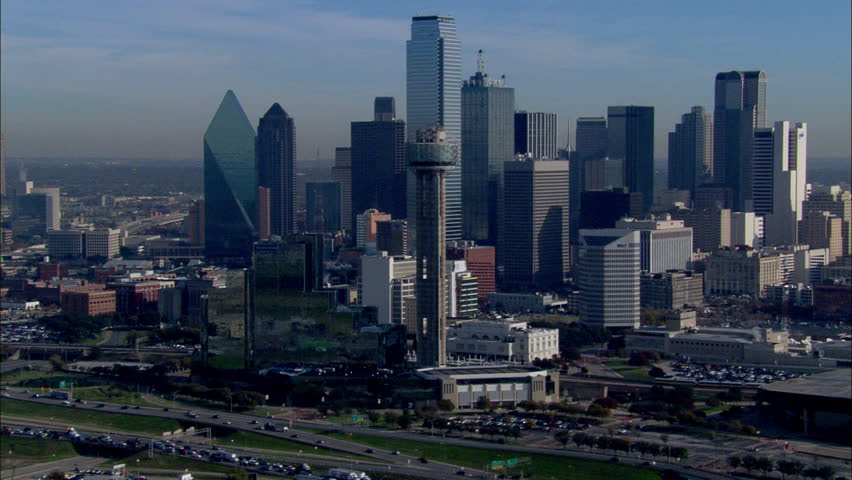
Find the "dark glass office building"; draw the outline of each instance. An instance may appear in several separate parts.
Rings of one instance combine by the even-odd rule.
[[[643,216],[642,206],[643,206],[642,194],[637,192],[629,192],[624,187],[605,191],[586,191],[581,194],[581,208],[579,222],[579,229],[593,229],[614,228],[617,221],[625,217],[639,218]]]
[[[258,123],[257,150],[257,167],[258,171],[257,184],[270,189],[270,235],[285,236],[295,231],[294,205],[295,201],[295,130],[294,121],[278,103],[274,103]]]
[[[654,194],[654,107],[644,106],[610,106],[608,110],[608,154],[610,158],[621,159],[623,163],[623,174],[624,184],[632,192],[640,192],[643,196],[643,213],[648,212],[653,204]]]
[[[306,209],[305,228],[307,232],[332,233],[342,229],[340,208],[341,186],[336,182],[306,182]]]
[[[211,262],[229,265],[246,265],[250,259],[255,228],[256,204],[255,136],[254,130],[233,92],[229,90],[223,99],[204,136],[204,154],[205,236],[206,240],[205,251],[207,257]]]

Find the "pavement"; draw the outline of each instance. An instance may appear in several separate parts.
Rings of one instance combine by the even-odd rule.
[[[35,464],[15,469],[13,474],[12,469],[0,471],[0,479],[5,480],[9,480],[28,479],[34,477],[39,477],[56,470],[67,472],[79,467],[82,471],[91,468],[109,460],[107,458],[78,456],[68,458],[44,463]]]
[[[6,373],[27,368],[31,368],[35,370],[47,370],[51,368],[51,365],[49,361],[39,360],[8,360],[0,363],[0,373]]]

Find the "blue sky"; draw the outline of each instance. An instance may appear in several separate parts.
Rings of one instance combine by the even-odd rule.
[[[372,119],[372,97],[395,95],[399,116],[405,118],[405,47],[412,15],[438,13],[455,15],[462,44],[465,78],[475,71],[477,49],[485,49],[489,74],[504,74],[516,91],[516,108],[559,113],[561,139],[577,116],[605,115],[607,105],[631,104],[656,106],[656,154],[666,157],[666,134],[692,105],[713,106],[713,78],[717,71],[763,68],[768,72],[768,119],[809,122],[809,155],[849,157],[852,125],[849,0],[829,0],[816,2],[719,0],[712,2],[646,1],[636,2],[509,1],[469,2],[426,2],[193,0],[169,1],[44,1],[4,0],[0,28],[0,121],[8,156],[201,158],[203,133],[226,89],[233,88],[253,123],[276,100],[296,119],[299,159],[331,158],[335,146],[349,145],[349,121]]]

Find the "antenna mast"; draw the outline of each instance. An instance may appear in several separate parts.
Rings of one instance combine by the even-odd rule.
[[[477,62],[477,72],[482,74],[484,75],[486,71],[484,53],[482,49],[480,49],[479,51],[478,49]]]

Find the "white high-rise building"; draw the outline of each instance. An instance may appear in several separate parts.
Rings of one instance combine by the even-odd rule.
[[[448,260],[446,272],[447,276],[447,317],[474,317],[478,310],[478,283],[476,277],[469,271],[465,260]]]
[[[640,323],[640,232],[622,229],[600,229],[592,230],[580,229],[579,271],[578,280],[580,292],[579,312],[581,321],[608,328],[638,328]]]
[[[408,256],[389,256],[383,251],[377,255],[362,256],[360,284],[360,305],[376,307],[378,312],[378,324],[385,324],[390,323],[405,324],[404,298],[409,297],[414,297],[414,290],[416,270],[415,260]]]
[[[752,212],[731,212],[730,241],[730,245],[743,245],[758,249],[763,246],[764,228],[764,217]]]
[[[446,134],[446,142],[461,145],[461,99],[462,77],[461,44],[456,35],[455,17],[439,15],[413,16],[411,27],[411,39],[406,42],[406,73],[407,137],[409,142],[413,142],[419,129],[438,124]],[[462,235],[462,168],[459,148],[455,166],[448,171],[446,178],[446,240],[460,240]],[[413,171],[409,168],[407,193],[410,240],[416,240],[415,203],[416,184]]]
[[[665,218],[653,218],[649,220],[639,220],[628,218],[617,221],[615,227],[619,229],[640,231],[641,252],[640,257],[641,270],[651,273],[661,273],[671,270],[686,270],[690,267],[693,245],[693,231],[691,227],[684,227],[684,220],[672,220],[669,215]]]
[[[771,188],[771,212],[765,215],[765,244],[770,245],[794,245],[798,243],[798,223],[802,218],[802,204],[806,200],[807,134],[807,125],[801,122],[793,124],[787,121],[776,122],[773,129],[757,129],[754,136],[752,160],[754,166],[753,181],[755,212],[759,214],[766,211],[770,192],[765,188],[769,183],[768,162],[772,165]],[[772,148],[770,160],[767,145],[771,137]]]
[[[515,154],[528,155],[534,158],[545,158],[549,160],[557,159],[558,142],[557,138],[558,126],[558,119],[555,113],[517,111],[514,116]]]

